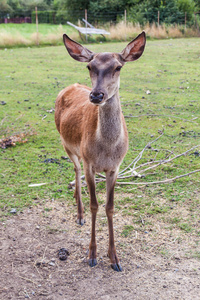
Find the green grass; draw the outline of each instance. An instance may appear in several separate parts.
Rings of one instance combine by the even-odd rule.
[[[62,147],[59,136],[54,123],[54,113],[49,112],[53,107],[58,92],[66,86],[76,82],[91,85],[89,75],[85,65],[72,60],[67,53],[64,46],[40,48],[22,48],[1,50],[0,60],[1,64],[0,74],[1,80],[0,102],[5,101],[5,105],[0,105],[1,129],[1,137],[8,137],[23,133],[28,141],[24,143],[17,143],[15,147],[0,149],[1,155],[1,167],[0,216],[8,215],[11,208],[21,209],[40,203],[44,203],[49,200],[73,202],[73,190],[68,188],[68,183],[74,179],[73,165],[66,159],[61,158],[66,155]],[[199,50],[200,44],[199,39],[187,39],[148,41],[143,58],[133,63],[127,63],[121,71],[121,84],[120,93],[122,105],[129,133],[129,149],[121,168],[127,166],[144,147],[147,143],[159,135],[158,130],[164,130],[164,135],[151,148],[146,150],[139,164],[149,161],[157,155],[157,159],[163,158],[167,151],[172,151],[176,154],[183,152],[200,143],[200,104],[199,100],[200,86],[199,64],[200,60]],[[144,186],[116,186],[116,201],[117,210],[128,216],[133,215],[133,222],[137,223],[140,218],[152,217],[158,220],[162,218],[169,225],[187,233],[200,234],[198,219],[200,212],[200,172],[177,180],[174,183]],[[143,178],[131,179],[136,182],[162,180],[200,169],[200,156],[192,152],[187,155],[179,158],[168,165],[158,167]],[[125,43],[90,45],[86,46],[94,51],[120,51],[125,47]],[[98,192],[105,192],[105,183],[100,183],[97,187]],[[28,187],[34,183],[47,183],[38,187]],[[84,203],[88,205],[88,198],[85,194],[83,198]],[[146,94],[146,90],[150,90],[151,94]],[[187,213],[182,216],[182,209]],[[200,152],[200,147],[195,150]]]
[[[62,37],[63,33],[66,33],[77,38],[78,38],[78,32],[72,27],[68,25],[61,25],[43,24],[39,24],[38,29],[38,36],[36,33],[37,29],[35,24],[14,24],[11,23],[7,24],[0,24],[0,48],[20,47],[31,46],[36,46],[39,42],[39,46],[52,45],[62,45]]]
[[[125,237],[129,236],[134,229],[135,228],[131,225],[125,225],[123,230],[121,234],[121,235]]]
[[[10,23],[8,24],[0,24],[0,29],[1,31],[5,31],[12,34],[13,35],[18,33],[19,32],[25,37],[27,38],[32,34],[36,32],[36,24],[32,24],[26,23],[18,24]],[[45,35],[46,35],[53,32],[53,33],[57,31],[59,27],[59,25],[45,24],[39,24],[38,27],[39,33]],[[73,28],[67,25],[62,25],[63,29],[69,32],[73,32]]]

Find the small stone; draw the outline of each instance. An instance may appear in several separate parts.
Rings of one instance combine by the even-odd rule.
[[[64,248],[61,248],[58,252],[58,256],[60,260],[66,260],[67,258],[70,254],[68,250]]]
[[[140,265],[137,265],[137,268],[140,268]]]
[[[17,213],[17,209],[13,208],[10,210],[11,215],[12,214],[16,214]]]

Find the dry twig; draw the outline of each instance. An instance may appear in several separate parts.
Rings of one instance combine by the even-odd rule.
[[[31,282],[35,284],[36,285],[37,285],[39,284],[30,279],[25,277],[23,277],[19,275],[18,274],[19,278],[20,278],[29,282]]]

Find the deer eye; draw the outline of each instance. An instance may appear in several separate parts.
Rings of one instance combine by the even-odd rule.
[[[119,66],[115,69],[115,73],[116,72],[120,71],[122,67],[120,66]]]
[[[87,67],[90,72],[91,70],[91,68],[88,64]]]

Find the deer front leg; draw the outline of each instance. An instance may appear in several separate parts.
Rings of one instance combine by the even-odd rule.
[[[81,197],[81,168],[80,163],[78,163],[80,164],[75,166],[76,180],[75,191],[75,195],[77,206],[77,224],[82,225],[85,223],[84,216],[83,218],[83,213],[84,211],[82,202]]]
[[[85,167],[85,175],[88,188],[90,196],[90,207],[92,218],[91,238],[90,244],[89,247],[89,264],[91,268],[97,264],[96,253],[97,246],[96,241],[95,230],[96,220],[96,216],[98,209],[98,204],[96,196],[95,185],[95,173],[90,166],[86,166],[88,167]]]
[[[106,212],[108,221],[109,237],[109,244],[108,255],[111,261],[111,267],[116,271],[122,271],[122,268],[120,264],[119,260],[117,256],[116,251],[114,240],[113,222],[114,204],[114,188],[117,176],[118,170],[114,172],[107,172],[106,175],[106,185],[107,193]]]
[[[84,210],[83,205],[81,198],[81,167],[79,158],[75,155],[71,153],[68,149],[65,148],[65,149],[68,154],[68,155],[73,162],[74,163],[75,179],[75,189],[74,196],[76,200],[77,206],[77,224],[82,225],[86,222],[85,221],[83,215]]]

